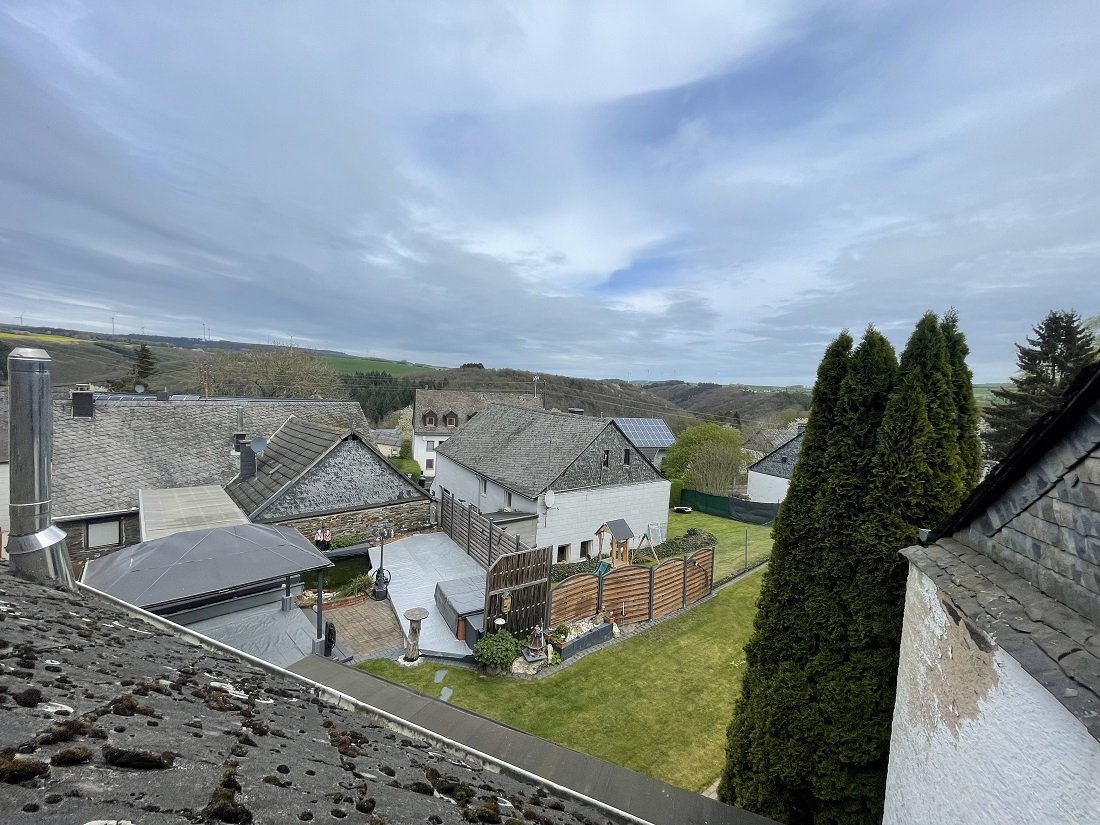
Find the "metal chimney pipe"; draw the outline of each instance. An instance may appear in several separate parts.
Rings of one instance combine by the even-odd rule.
[[[11,350],[7,362],[9,382],[10,531],[7,548],[12,567],[19,575],[41,582],[57,582],[70,589],[75,589],[66,543],[66,533],[51,522],[50,479],[52,452],[52,423],[50,357],[43,349],[21,347]]]

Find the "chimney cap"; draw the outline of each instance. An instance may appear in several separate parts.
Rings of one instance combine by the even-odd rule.
[[[41,372],[48,371],[52,359],[44,349],[28,347],[18,347],[11,350],[8,356],[8,362],[12,370],[23,372]]]

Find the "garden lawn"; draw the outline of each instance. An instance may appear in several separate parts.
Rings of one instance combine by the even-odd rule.
[[[757,572],[679,617],[603,651],[593,653],[545,679],[527,682],[426,662],[414,668],[404,668],[388,660],[373,660],[360,666],[369,672],[437,698],[443,686],[453,690],[450,702],[525,731],[696,792],[704,791],[719,776],[724,762],[725,735],[744,669],[743,647],[751,633],[762,576]],[[437,670],[447,671],[441,683],[433,682]]]
[[[683,535],[689,529],[695,527],[715,535],[717,539],[715,559],[715,582],[720,581],[745,568],[745,537],[748,530],[748,567],[753,566],[769,557],[772,549],[772,527],[755,525],[698,512],[683,514],[670,510],[668,524],[667,537],[671,538]]]

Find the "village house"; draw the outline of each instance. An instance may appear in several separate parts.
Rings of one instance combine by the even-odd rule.
[[[437,450],[438,459],[433,493],[438,496],[447,491],[460,501],[473,504],[492,521],[533,547],[552,546],[555,562],[574,561],[597,553],[596,532],[609,520],[624,519],[637,537],[666,530],[670,485],[648,459],[640,453],[613,420],[492,404]]]
[[[242,450],[256,435],[269,436],[283,426],[292,415],[308,419],[312,423],[365,431],[367,423],[356,402],[273,399],[220,399],[108,395],[74,390],[67,399],[53,401],[53,521],[67,532],[69,552],[76,562],[141,541],[139,490],[224,485],[238,475]]]
[[[1100,367],[1097,363],[1077,377],[1060,408],[1039,419],[960,508],[929,536],[929,545],[904,549],[909,568],[884,817],[885,825],[918,822],[986,824],[1095,823],[1100,815],[1100,568]]]
[[[240,448],[240,470],[225,490],[252,522],[283,524],[311,537],[318,528],[327,527],[337,534],[364,534],[385,523],[399,530],[412,529],[430,521],[429,500],[427,493],[388,462],[360,430],[346,428],[336,429],[291,416],[269,439],[258,454],[249,443]]]
[[[515,393],[475,392],[451,390],[433,390],[419,389],[415,392],[413,416],[412,458],[418,463],[425,478],[431,480],[436,474],[436,449],[458,431],[460,427],[492,403],[497,402],[518,406],[543,408],[543,400],[532,395]]]
[[[749,466],[747,472],[747,494],[750,501],[760,503],[781,503],[785,498],[790,485],[790,480],[801,449],[804,432],[794,430],[785,430],[788,436],[787,440],[763,457]]]

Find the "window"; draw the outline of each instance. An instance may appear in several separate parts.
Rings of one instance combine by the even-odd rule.
[[[507,491],[506,496],[506,507],[510,508],[512,505],[512,493]]]
[[[609,467],[610,454],[610,450],[604,450],[603,455],[602,466],[605,468]]]
[[[426,440],[426,451],[430,453],[435,451],[436,443],[434,440]]]
[[[233,437],[234,441],[233,446],[233,453],[238,455],[241,451],[241,449],[248,441],[247,433],[235,433]]]
[[[487,479],[482,478],[481,481],[481,493],[486,495],[487,491]]]
[[[117,519],[103,521],[91,522],[87,523],[86,548],[91,549],[102,547],[121,545],[121,520]]]
[[[445,418],[444,424],[448,427],[457,427],[458,419],[457,415],[453,413],[448,413]]]
[[[623,454],[623,462],[624,466],[629,466],[631,462],[631,452],[629,448],[625,448]]]
[[[437,415],[433,412],[426,412],[423,417],[423,422],[425,426],[433,427],[437,425]]]
[[[557,545],[556,556],[556,561],[559,563],[567,561],[569,552],[571,545],[568,544]]]
[[[425,458],[425,469],[430,470],[434,469],[434,459],[430,458]]]
[[[581,557],[586,559],[591,558],[591,553],[593,541],[591,540],[586,540],[581,542],[580,549],[580,553]]]

